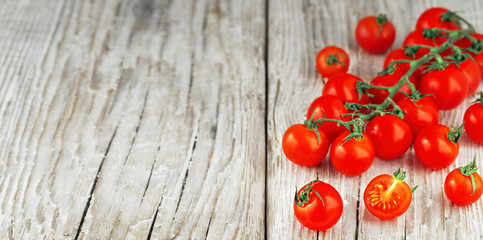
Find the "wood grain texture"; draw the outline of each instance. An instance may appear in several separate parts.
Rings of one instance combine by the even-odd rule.
[[[482,223],[483,205],[482,200],[469,207],[458,207],[451,204],[444,195],[442,188],[444,178],[451,169],[469,162],[475,152],[483,156],[483,147],[471,142],[465,134],[460,143],[460,154],[456,161],[449,169],[434,171],[425,168],[416,158],[412,148],[402,158],[392,161],[382,161],[376,158],[373,167],[359,177],[347,177],[338,173],[331,165],[328,157],[316,168],[307,168],[294,165],[284,157],[281,147],[282,134],[290,125],[304,121],[308,105],[321,94],[324,79],[319,76],[314,65],[316,53],[322,48],[329,45],[337,45],[347,50],[351,59],[350,72],[369,82],[381,70],[384,56],[366,53],[357,46],[353,33],[358,20],[365,16],[386,13],[397,29],[397,37],[393,49],[399,47],[407,34],[413,29],[417,18],[424,9],[433,6],[443,6],[460,13],[474,24],[477,30],[483,29],[482,6],[480,2],[474,1],[458,2],[454,1],[305,1],[274,0],[269,2],[268,67],[268,111],[267,210],[267,234],[269,239],[447,239],[483,239]],[[344,212],[340,221],[330,230],[323,232],[315,232],[302,227],[294,217],[292,207],[294,190],[317,177],[321,180],[329,183],[339,190],[344,202]],[[380,174],[393,172],[400,166],[409,172],[407,182],[411,185],[419,185],[408,212],[396,220],[386,221],[380,220],[373,216],[366,210],[361,196],[368,182],[374,177]],[[467,99],[464,104],[452,111],[441,112],[441,123],[461,125],[464,111],[475,96]],[[483,164],[481,156],[478,164]]]
[[[0,182],[0,239],[145,239],[264,238],[265,140],[265,3],[261,1],[134,1],[126,0],[98,1],[32,1],[5,4],[0,10],[0,46],[5,50],[0,57],[0,121],[1,125],[0,148],[1,173]]]

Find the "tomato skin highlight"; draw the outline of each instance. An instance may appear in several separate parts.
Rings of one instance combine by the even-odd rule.
[[[473,187],[470,176],[466,176],[462,174],[460,169],[458,168],[453,170],[449,173],[445,179],[444,184],[444,191],[446,196],[449,200],[455,204],[460,206],[469,205],[479,200],[483,192],[483,182],[481,176],[477,173],[472,174],[475,181],[476,188],[473,194]]]
[[[365,131],[368,136],[370,137],[373,142],[375,150],[375,156],[384,160],[391,160],[402,156],[409,148],[412,142],[412,136],[411,129],[405,121],[395,115],[385,114],[387,115],[374,117],[368,124]]]
[[[328,95],[319,97],[312,102],[308,110],[306,116],[308,120],[314,115],[313,119],[314,121],[318,119],[323,118],[325,113],[326,118],[336,119],[345,121],[349,121],[352,119],[348,116],[342,117],[343,114],[349,114],[348,110],[346,109],[344,104],[340,98],[335,96]],[[337,122],[331,122],[327,121],[322,124],[318,127],[319,132],[324,132],[327,136],[331,142],[341,133],[347,129],[343,126],[337,126]]]
[[[407,123],[411,130],[413,139],[414,140],[425,127],[439,123],[439,110],[433,97],[431,96],[426,96],[416,101],[416,106],[411,98],[405,96],[395,103],[401,108],[405,115],[404,120]]]
[[[327,46],[321,50],[318,54],[316,58],[316,67],[318,71],[322,76],[326,77],[330,77],[337,74],[341,73],[345,73],[348,71],[350,64],[350,60],[348,55],[343,49],[336,46]],[[330,55],[335,55],[339,62],[334,62],[331,64],[328,63],[328,59]]]
[[[315,192],[309,192],[309,201],[299,207],[294,201],[294,214],[299,222],[306,227],[315,231],[324,231],[334,226],[341,218],[343,211],[343,204],[341,196],[335,188],[329,184],[319,181],[313,181],[317,183],[312,186],[312,190],[318,192],[324,203],[322,203]],[[298,191],[297,196],[299,196],[301,192],[308,184]]]
[[[350,134],[349,130],[340,134],[334,141],[330,149],[330,160],[335,169],[344,175],[353,176],[359,175],[367,171],[371,166],[374,160],[375,153],[374,146],[372,141],[368,135],[364,133],[361,139],[357,139],[353,138],[346,142],[346,137]]]
[[[456,68],[448,67],[442,70],[436,70],[428,72],[422,75],[420,79],[419,85],[419,89],[422,94],[433,94],[437,105],[440,110],[450,110],[455,108],[463,102],[467,95],[468,89],[468,85],[466,77],[460,69]]]
[[[395,41],[396,33],[395,29],[393,25],[388,19],[384,25],[383,23],[380,32],[379,31],[380,26],[377,22],[376,16],[367,16],[360,20],[356,27],[355,33],[355,37],[358,44],[361,48],[368,52],[377,54],[386,52],[392,45]]]
[[[447,135],[450,131],[449,127],[439,124],[429,126],[423,129],[416,138],[414,142],[414,147],[415,153],[420,162],[427,167],[437,170],[446,168],[452,164],[458,156],[459,150],[459,143],[454,143],[449,140]]]
[[[324,159],[327,154],[329,147],[329,142],[328,138],[324,132],[319,131],[320,140],[319,142],[316,134],[313,130],[309,130],[304,124],[295,124],[287,129],[283,136],[282,143],[282,148],[284,153],[289,160],[296,164],[303,166],[314,166],[320,163]]]
[[[472,104],[465,112],[464,117],[463,119],[465,123],[464,128],[466,133],[470,139],[479,144],[483,144],[483,105],[479,102]]]
[[[416,29],[438,28],[440,28],[448,30],[456,30],[460,29],[455,23],[446,21],[442,21],[441,16],[444,13],[449,11],[448,9],[439,7],[434,7],[426,10],[420,15],[417,21],[416,25]]]
[[[356,90],[356,83],[363,80],[358,77],[348,73],[343,73],[330,77],[324,86],[322,93],[322,96],[330,95],[339,97],[342,101],[363,104],[368,104],[370,100],[366,94],[362,94],[360,101],[359,98],[359,94]]]
[[[368,211],[375,216],[381,219],[393,219],[398,217],[405,213],[409,207],[412,199],[412,193],[409,185],[405,182],[400,180],[396,180],[395,177],[387,174],[383,174],[376,177],[369,182],[364,192],[364,203]]]

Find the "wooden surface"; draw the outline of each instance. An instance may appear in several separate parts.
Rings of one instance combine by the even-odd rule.
[[[373,167],[359,177],[346,177],[335,171],[327,158],[319,166],[312,168],[299,167],[288,161],[281,151],[281,137],[286,128],[303,120],[308,105],[320,94],[324,83],[314,68],[314,59],[318,50],[327,45],[337,45],[347,50],[351,59],[350,72],[370,81],[381,68],[384,55],[371,55],[358,48],[353,33],[357,21],[364,16],[386,12],[397,30],[395,49],[414,26],[417,16],[427,7],[439,5],[458,11],[479,29],[483,30],[483,4],[478,1],[347,1],[283,0],[251,1],[221,0],[116,0],[94,1],[52,0],[3,1],[0,10],[0,181],[0,239],[325,239],[483,239],[483,200],[469,207],[455,207],[442,194],[442,181],[450,169],[435,171],[424,168],[417,160],[412,149],[401,158],[393,161],[375,160]],[[327,232],[315,232],[302,227],[294,217],[292,208],[294,189],[318,177],[337,188],[344,200],[344,212],[341,220]],[[408,212],[396,220],[382,221],[369,214],[361,200],[361,191],[374,176],[395,171],[400,165],[409,172],[407,182],[419,186]],[[483,148],[463,135],[459,157],[451,168],[468,163],[476,151],[480,156],[479,165],[483,166]],[[441,113],[443,124],[460,124],[465,109],[471,101],[471,97],[457,109]]]

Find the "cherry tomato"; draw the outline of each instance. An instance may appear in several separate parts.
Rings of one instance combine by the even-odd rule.
[[[467,59],[467,60],[461,63],[457,66],[454,64],[450,64],[449,67],[459,68],[463,73],[465,76],[467,80],[468,86],[468,91],[466,96],[469,96],[473,94],[477,89],[479,85],[481,78],[481,74],[480,69],[478,64],[469,59]]]
[[[382,53],[386,51],[391,47],[394,42],[396,36],[396,32],[394,27],[392,23],[388,20],[384,14],[380,14],[378,17],[372,16],[368,16],[360,20],[356,27],[355,34],[356,40],[359,46],[363,49],[371,53]]]
[[[401,78],[403,77],[408,70],[405,66],[399,66],[393,73],[386,75],[379,75],[374,78],[371,82],[372,85],[378,86],[389,87],[393,86],[398,83]],[[369,89],[366,91],[375,96],[371,98],[371,102],[375,104],[379,104],[383,103],[386,98],[388,97],[389,93],[387,90],[379,89]],[[393,98],[394,102],[398,100],[405,95],[400,91],[403,91],[407,93],[411,93],[408,83],[404,83],[401,88],[397,91]],[[414,84],[417,85],[416,79],[412,76],[410,76],[409,81]]]
[[[373,142],[375,150],[375,156],[384,160],[389,160],[397,158],[403,155],[409,148],[412,142],[412,136],[411,129],[405,121],[395,115],[385,114],[386,115],[374,117],[367,125],[365,132]]]
[[[450,201],[457,205],[469,205],[477,201],[481,196],[483,192],[483,181],[480,175],[476,172],[478,168],[476,166],[476,154],[473,162],[466,166],[455,169],[450,172],[445,179],[444,184],[444,190],[445,194]]]
[[[318,119],[323,118],[325,113],[326,118],[341,120],[346,121],[350,121],[351,118],[349,116],[345,117],[342,117],[343,114],[349,114],[344,104],[341,99],[335,96],[326,95],[328,96],[322,96],[314,100],[310,106],[307,113],[307,119],[310,119],[314,114],[313,119],[314,121]],[[336,122],[331,122],[327,121],[318,127],[319,132],[324,132],[327,136],[331,142],[342,132],[347,129],[343,126],[338,126]]]
[[[476,102],[466,109],[463,120],[465,123],[464,128],[466,133],[470,139],[479,144],[483,144],[483,105],[480,98]]]
[[[402,48],[398,48],[390,52],[386,57],[383,66],[384,70],[392,61],[397,60],[416,60],[424,56],[420,54],[419,51],[413,57],[407,56]],[[418,80],[420,75],[425,70],[421,67],[417,69],[416,70],[412,75],[416,81],[417,80]],[[409,69],[409,64],[407,63],[400,63],[399,66],[405,69]]]
[[[318,54],[316,58],[316,67],[318,71],[322,76],[326,77],[330,77],[336,74],[343,73],[347,72],[350,65],[349,55],[342,49],[336,46],[327,46],[321,50]]]
[[[481,79],[482,78],[483,80],[483,51],[482,51],[478,54],[469,53],[471,54],[476,61],[477,61],[480,68]],[[460,47],[463,48],[467,48],[471,46],[471,41],[465,38],[463,38],[456,42],[455,41],[455,45]],[[472,33],[471,36],[478,40],[483,40],[483,34],[477,33]]]
[[[380,175],[371,180],[365,189],[364,194],[364,203],[368,211],[375,216],[382,219],[393,219],[398,217],[405,213],[409,207],[412,199],[412,191],[408,184],[403,181],[405,177],[405,172],[401,173],[399,170],[394,173],[394,176],[387,174]]]
[[[442,70],[436,70],[428,72],[422,75],[420,79],[419,85],[419,89],[421,93],[426,94],[433,94],[438,107],[441,110],[449,110],[455,108],[463,102],[466,97],[468,89],[468,85],[467,80],[465,76],[462,71],[456,68],[448,67]]]
[[[423,45],[427,46],[436,47],[440,46],[446,40],[442,37],[438,36],[433,39],[424,37],[423,34],[423,29],[418,29],[408,34],[408,35],[405,39],[402,45],[403,49],[406,45],[410,46],[417,45]],[[423,55],[429,53],[429,49],[427,49],[421,48],[417,53],[421,55]],[[449,50],[449,53],[451,53],[451,50]]]
[[[369,169],[372,164],[374,160],[375,152],[373,143],[369,136],[362,132],[362,137],[358,138],[354,137],[347,141],[346,142],[346,138],[351,133],[347,131],[340,134],[334,141],[330,149],[330,159],[332,164],[336,170],[345,175],[352,176],[360,175]]]
[[[343,73],[330,77],[324,86],[322,93],[323,96],[331,95],[336,96],[342,99],[342,101],[363,104],[369,104],[369,97],[363,93],[359,101],[359,94],[356,89],[356,83],[363,80],[351,74],[347,73]]]
[[[429,126],[423,129],[416,138],[414,142],[414,147],[415,153],[420,162],[427,167],[438,170],[450,166],[455,160],[459,152],[459,145],[458,141],[461,134],[457,131],[450,133],[450,129],[446,126],[439,124]]]
[[[316,180],[315,180],[302,187],[296,194],[294,202],[294,213],[298,221],[307,228],[317,231],[323,231],[328,229],[335,225],[338,222],[342,215],[343,209],[343,204],[341,196],[334,187],[326,183]]]
[[[329,140],[325,133],[319,130],[319,139],[314,130],[310,130],[308,127],[303,124],[295,124],[287,129],[283,136],[282,143],[282,148],[284,153],[289,160],[296,164],[304,166],[314,166],[320,163],[324,159],[327,154],[329,147]]]
[[[428,126],[439,123],[439,111],[436,104],[434,98],[430,96],[426,96],[413,102],[411,98],[405,96],[395,103],[401,108],[405,115],[404,120],[409,126],[411,130],[412,134],[413,140],[418,136],[422,129]]]
[[[417,29],[440,28],[448,30],[456,30],[461,29],[456,24],[450,21],[443,21],[441,15],[449,11],[448,9],[437,7],[433,7],[435,8],[430,8],[424,11],[420,16],[417,21],[416,25],[416,29]],[[454,21],[458,21],[455,18]]]

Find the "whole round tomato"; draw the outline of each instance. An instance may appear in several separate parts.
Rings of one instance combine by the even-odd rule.
[[[318,119],[323,118],[325,113],[326,118],[341,120],[345,121],[349,121],[352,119],[348,116],[342,117],[343,114],[349,114],[344,104],[341,99],[335,96],[328,95],[319,97],[313,101],[308,110],[307,115],[306,114],[308,120],[313,116],[314,121]],[[337,122],[331,122],[327,121],[322,124],[318,127],[319,132],[324,132],[327,136],[330,142],[331,142],[341,133],[347,129],[343,126],[338,126]]]
[[[389,87],[393,86],[398,83],[400,79],[404,76],[408,69],[400,65],[393,73],[385,75],[379,75],[374,78],[371,82],[372,85],[385,87]],[[387,90],[379,89],[369,89],[366,91],[375,96],[371,98],[371,102],[375,104],[379,104],[383,103],[386,98],[388,97],[389,93]],[[393,101],[398,101],[401,97],[406,96],[400,91],[403,91],[407,93],[411,93],[408,83],[404,83],[399,89],[393,97]],[[417,81],[413,76],[409,76],[409,81],[415,85],[417,85]]]
[[[469,205],[477,201],[481,196],[483,192],[483,181],[480,175],[476,172],[478,168],[477,168],[475,163],[476,155],[474,161],[466,166],[455,169],[450,172],[445,179],[444,184],[444,190],[445,194],[450,201],[457,205]]]
[[[345,175],[352,176],[360,175],[369,169],[372,164],[374,160],[375,152],[373,143],[369,136],[362,132],[362,137],[358,138],[352,138],[346,142],[346,137],[350,134],[349,130],[340,134],[334,141],[330,149],[330,159],[332,164],[336,170]]]
[[[480,69],[481,78],[483,78],[483,51],[482,51],[478,54],[476,54],[470,53],[477,62]],[[465,38],[464,38],[454,43],[455,45],[461,48],[467,48],[471,46],[471,41]],[[483,40],[483,34],[477,33],[472,33],[471,36],[478,40]]]
[[[382,53],[386,51],[391,47],[394,42],[396,36],[396,32],[394,27],[392,23],[388,20],[384,14],[380,14],[378,17],[372,16],[368,16],[360,20],[356,27],[355,33],[355,37],[358,44],[361,48],[371,53]]]
[[[409,207],[412,199],[412,191],[408,184],[403,181],[405,177],[405,172],[401,173],[399,170],[394,173],[394,176],[387,174],[380,175],[371,180],[365,189],[364,194],[364,203],[368,211],[375,216],[382,219],[393,219],[398,217],[405,213]]]
[[[349,55],[342,49],[336,46],[327,46],[321,50],[318,54],[316,58],[316,67],[318,71],[322,76],[326,77],[330,77],[336,74],[343,73],[347,72],[350,65]]]
[[[420,54],[419,51],[413,57],[407,56],[402,48],[397,48],[399,49],[395,49],[388,54],[385,59],[383,65],[383,69],[385,69],[392,61],[397,60],[416,60],[424,56]],[[417,80],[418,80],[420,75],[425,70],[421,67],[417,69],[416,70],[412,75],[416,81]],[[410,67],[408,63],[400,63],[399,66],[405,69],[409,70],[409,66]]]
[[[454,64],[450,64],[449,67],[458,68],[462,71],[466,78],[468,83],[468,91],[466,96],[469,96],[473,94],[477,89],[480,83],[481,78],[481,74],[480,69],[478,64],[474,62],[470,59],[465,60],[467,61],[461,62],[458,67]]]
[[[342,215],[343,209],[343,204],[341,196],[334,187],[326,183],[316,180],[314,180],[303,187],[296,193],[294,204],[294,213],[298,221],[307,228],[317,231],[323,231],[328,229],[335,225],[338,222]]]
[[[363,104],[369,104],[369,97],[363,93],[359,101],[359,94],[356,89],[356,83],[363,80],[351,74],[347,73],[343,73],[330,77],[326,83],[323,88],[322,95],[325,96],[331,95],[336,96],[342,99],[342,101]]]
[[[460,136],[461,136],[459,132],[451,134],[450,129],[446,126],[439,124],[429,126],[423,129],[416,138],[414,142],[414,147],[415,153],[420,162],[427,167],[438,170],[450,166],[455,160],[459,152],[459,145],[458,141]],[[449,139],[450,136],[453,139]]]
[[[384,160],[389,160],[397,158],[403,155],[409,148],[412,142],[412,136],[411,129],[405,121],[395,115],[385,114],[386,115],[374,117],[367,125],[365,132],[373,142],[375,150],[375,156]]]
[[[440,46],[441,44],[445,42],[445,38],[438,36],[433,39],[424,37],[423,34],[423,29],[417,29],[408,34],[403,43],[402,46],[404,49],[404,46],[423,45],[427,46],[436,47]],[[425,54],[429,53],[429,49],[421,48],[417,53],[421,55],[425,55]],[[450,49],[449,52],[451,51]]]
[[[461,29],[456,24],[450,21],[443,21],[441,16],[445,13],[450,11],[449,10],[444,8],[438,7],[434,7],[426,10],[421,14],[417,21],[416,25],[416,29],[417,29],[440,28],[448,30],[456,30]],[[454,21],[458,21],[455,18]]]
[[[464,128],[466,133],[470,139],[479,144],[483,144],[483,106],[481,100],[479,99],[478,101],[466,109],[463,120],[465,123]]]
[[[457,107],[463,102],[466,97],[468,89],[468,85],[466,77],[460,69],[448,67],[442,70],[436,70],[428,72],[422,75],[420,79],[419,85],[419,89],[421,93],[426,94],[433,94],[437,105],[440,110],[449,110]]]
[[[415,139],[419,134],[425,127],[439,123],[439,111],[434,98],[430,96],[426,96],[417,100],[413,103],[413,99],[405,96],[395,103],[401,108],[405,115],[404,120],[407,123],[411,130],[413,139]]]
[[[284,153],[289,160],[296,164],[304,166],[314,166],[320,163],[324,159],[328,152],[329,146],[329,139],[323,131],[319,131],[319,139],[314,130],[309,129],[303,124],[295,124],[288,128],[285,132],[283,136],[282,143],[282,148]]]

